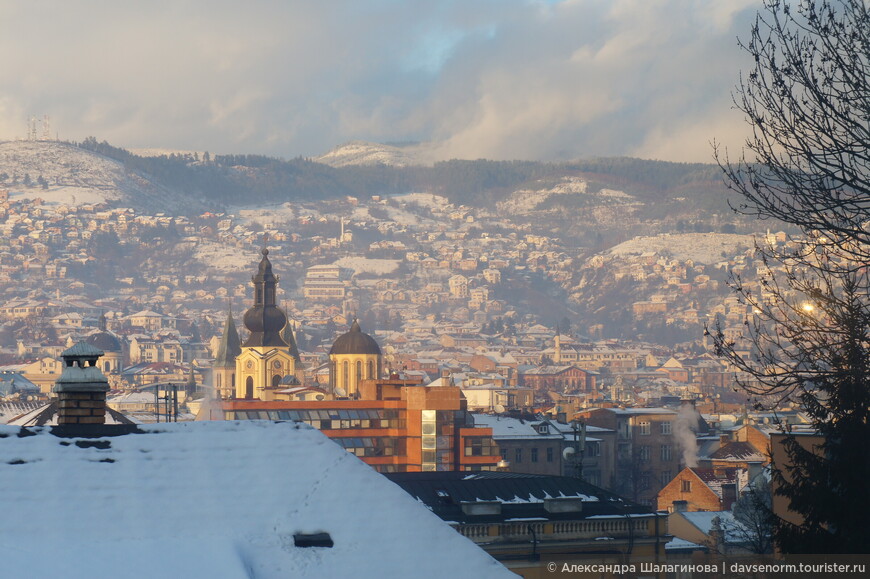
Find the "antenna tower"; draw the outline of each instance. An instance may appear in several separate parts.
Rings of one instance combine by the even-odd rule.
[[[28,120],[28,127],[27,140],[31,141],[35,141],[37,136],[37,119],[35,116],[31,116]]]

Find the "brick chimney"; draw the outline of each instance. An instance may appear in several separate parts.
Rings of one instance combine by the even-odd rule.
[[[104,424],[106,411],[106,394],[109,389],[108,381],[97,365],[97,360],[104,352],[82,341],[60,354],[64,361],[64,368],[53,389],[58,399],[58,424]]]

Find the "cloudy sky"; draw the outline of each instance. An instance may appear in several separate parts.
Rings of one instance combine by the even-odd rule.
[[[50,115],[52,135],[76,141],[91,135],[121,147],[205,150],[221,153],[261,153],[280,157],[315,156],[351,139],[384,142],[425,141],[439,158],[562,159],[617,155],[679,161],[711,161],[711,139],[738,148],[748,130],[739,112],[732,110],[731,93],[748,61],[737,47],[737,36],[745,37],[760,0],[263,0],[152,0],[144,3],[109,0],[0,0],[0,140],[26,136],[28,117]]]

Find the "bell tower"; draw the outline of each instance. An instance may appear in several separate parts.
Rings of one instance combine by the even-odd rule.
[[[277,284],[280,279],[272,272],[272,265],[268,257],[269,251],[264,247],[256,276],[251,276],[254,290],[254,305],[244,314],[244,325],[250,333],[241,348],[241,352],[236,358],[235,399],[257,399],[268,401],[275,399],[275,392],[285,388],[289,376],[296,377],[298,354],[294,351],[294,347],[285,340],[282,333],[287,323],[287,317],[276,303]]]

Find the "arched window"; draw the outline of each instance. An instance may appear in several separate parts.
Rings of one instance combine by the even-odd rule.
[[[367,378],[370,379],[375,379],[376,377],[374,371],[374,365],[373,361],[370,360],[367,365]]]
[[[356,380],[357,386],[363,377],[362,370],[363,368],[362,361],[357,361],[356,364]]]
[[[272,378],[272,387],[276,387],[279,386],[282,377],[281,376],[276,374]]]
[[[245,387],[245,399],[253,399],[254,388],[253,379],[251,376],[248,376],[246,380]]]
[[[341,387],[345,390],[345,394],[348,394],[347,390],[349,381],[349,364],[346,360],[343,363],[342,375],[343,373]]]
[[[222,376],[221,374],[217,374],[216,379],[216,386],[219,390],[222,386]]]
[[[104,372],[109,372],[111,368],[111,365],[109,361],[105,361],[104,364]]]
[[[230,375],[231,379],[231,386],[234,390],[236,385],[235,382],[235,374],[233,373]]]

